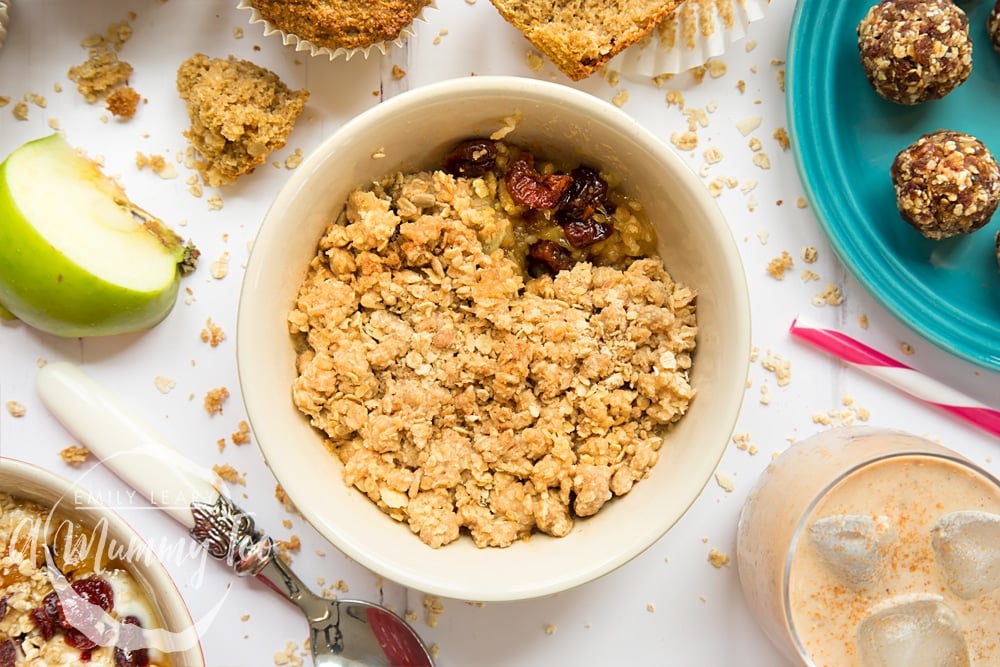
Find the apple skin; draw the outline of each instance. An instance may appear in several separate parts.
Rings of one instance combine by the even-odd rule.
[[[8,157],[0,166],[0,305],[16,318],[37,329],[62,337],[82,337],[111,335],[147,330],[163,320],[175,305],[181,274],[179,267],[173,281],[164,289],[141,291],[108,282],[80,267],[37,232],[22,214],[7,186]],[[59,141],[72,151],[61,135],[51,135],[31,143]],[[170,249],[180,258],[184,248]],[[51,196],[59,197],[57,181]]]

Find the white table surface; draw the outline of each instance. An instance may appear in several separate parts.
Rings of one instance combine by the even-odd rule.
[[[40,360],[74,360],[130,404],[190,458],[206,467],[227,462],[246,476],[234,495],[276,539],[298,535],[302,544],[292,567],[317,590],[344,581],[347,596],[383,601],[399,612],[415,611],[414,626],[435,649],[440,667],[479,665],[641,665],[778,667],[786,664],[758,630],[741,597],[735,563],[715,568],[708,559],[711,549],[734,557],[737,515],[750,487],[773,455],[816,431],[851,421],[900,428],[946,443],[997,473],[996,441],[792,340],[786,331],[796,313],[845,330],[983,402],[997,402],[1000,375],[963,362],[928,344],[892,317],[846,273],[829,248],[810,209],[797,204],[804,193],[791,152],[782,149],[772,134],[787,125],[781,80],[793,2],[777,1],[722,58],[726,72],[697,81],[687,73],[662,83],[601,74],[574,85],[549,64],[534,72],[528,65],[529,44],[484,0],[438,0],[406,47],[379,58],[327,61],[294,52],[246,21],[250,14],[222,0],[14,0],[7,42],[0,50],[0,94],[13,100],[0,110],[0,156],[57,126],[122,182],[131,198],[198,243],[203,260],[168,319],[147,333],[99,339],[58,339],[13,322],[0,325],[0,405],[17,400],[27,408],[20,419],[0,409],[0,455],[27,460],[72,478],[117,509],[156,545],[201,628],[204,652],[209,666],[271,666],[290,641],[300,648],[307,632],[298,611],[256,582],[235,578],[222,563],[199,561],[168,546],[184,544],[185,531],[159,512],[125,500],[126,488],[108,471],[91,463],[73,470],[57,454],[74,441],[41,404],[32,388]],[[741,250],[752,300],[753,342],[760,355],[752,361],[743,410],[734,431],[749,448],[731,442],[717,470],[726,484],[712,480],[678,525],[644,554],[600,580],[549,598],[483,605],[440,599],[440,613],[424,614],[425,595],[381,579],[345,558],[301,520],[285,511],[274,496],[275,482],[255,446],[216,448],[244,419],[235,363],[235,320],[243,266],[258,223],[290,171],[269,164],[222,191],[223,209],[209,210],[210,188],[200,199],[187,192],[189,171],[179,164],[177,178],[169,181],[135,167],[136,151],[173,157],[185,149],[186,113],[173,85],[177,65],[195,51],[248,58],[277,72],[291,87],[307,87],[313,95],[286,147],[271,157],[280,163],[297,147],[307,152],[351,117],[406,89],[469,74],[511,74],[557,81],[610,101],[628,91],[622,108],[666,142],[689,127],[683,108],[667,103],[667,90],[681,91],[687,109],[707,109],[708,125],[697,127],[698,147],[681,153],[707,184],[722,176],[736,179],[717,196]],[[131,83],[147,100],[133,120],[102,122],[103,108],[84,104],[65,72],[86,57],[80,39],[126,17],[133,11],[135,34],[119,54],[136,68]],[[759,168],[737,121],[760,115],[759,138],[771,168]],[[232,393],[222,415],[208,416],[201,403],[206,391],[222,385]],[[791,363],[791,381],[784,386],[761,362],[769,351]],[[10,108],[28,92],[45,96],[46,108],[30,104],[28,121],[15,120]],[[781,281],[767,275],[767,263],[787,249],[796,263]],[[201,342],[200,333],[210,317],[227,335],[217,348]],[[815,306],[813,298],[833,283],[845,296],[839,306]],[[209,265],[228,251],[229,274],[213,279]],[[163,394],[153,382],[158,375],[177,381],[172,391]],[[807,265],[800,257],[805,246],[818,248],[818,261]],[[724,159],[708,165],[705,150],[718,148]],[[393,64],[407,72],[401,79],[392,75]],[[800,278],[807,267],[819,280]]]

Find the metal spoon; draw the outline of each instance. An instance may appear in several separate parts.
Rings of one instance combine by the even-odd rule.
[[[78,367],[67,362],[52,362],[41,368],[35,385],[43,402],[67,429],[125,481],[190,530],[190,534],[214,557],[229,563],[240,576],[254,575],[300,608],[310,623],[312,653],[316,667],[352,666],[379,667],[434,667],[431,658],[419,637],[402,618],[378,604],[355,600],[332,600],[313,594],[274,551],[272,539],[257,530],[252,519],[224,495],[219,481],[184,458]]]

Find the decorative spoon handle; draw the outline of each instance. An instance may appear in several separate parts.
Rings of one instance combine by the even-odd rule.
[[[133,488],[188,529],[194,539],[214,557],[228,562],[240,575],[256,575],[271,558],[271,540],[255,529],[253,519],[222,493],[224,486],[220,479],[179,454],[149,426],[116,400],[107,390],[70,362],[52,362],[42,368],[35,384],[44,404],[70,432],[91,450],[108,467]]]

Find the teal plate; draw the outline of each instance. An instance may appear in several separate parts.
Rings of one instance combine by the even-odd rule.
[[[1000,269],[997,264],[994,238],[1000,225],[1000,212],[986,227],[963,237],[937,241],[927,240],[900,218],[888,169],[896,155],[924,133],[947,128],[975,135],[1000,159],[1000,55],[993,50],[984,25],[993,0],[959,1],[968,14],[973,45],[973,71],[968,80],[943,99],[916,106],[901,106],[881,99],[869,85],[858,57],[856,27],[874,1],[868,0],[799,0],[793,14],[786,69],[786,102],[795,161],[809,201],[832,248],[853,276],[891,313],[919,335],[952,354],[986,368],[1000,371]]]

